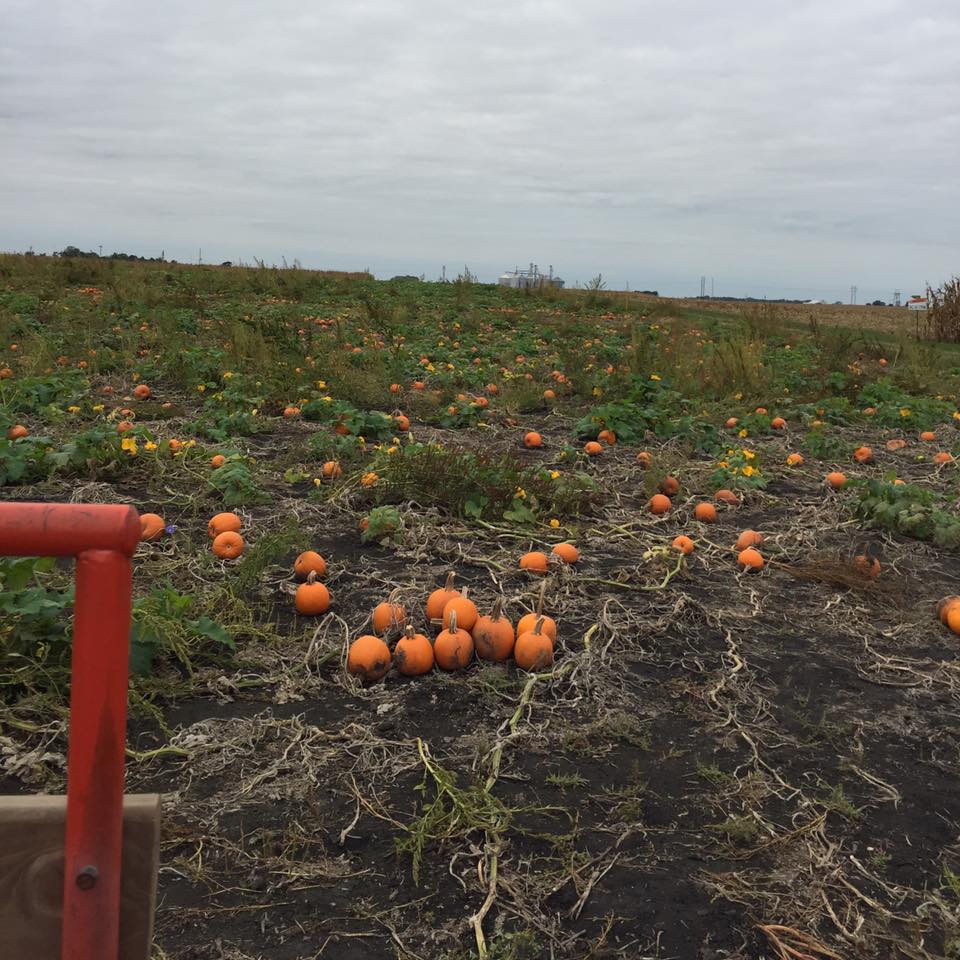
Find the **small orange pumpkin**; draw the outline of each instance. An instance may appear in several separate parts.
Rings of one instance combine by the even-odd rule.
[[[894,438],[886,441],[886,449],[891,452],[896,452],[907,447],[907,440],[900,438]]]
[[[342,469],[339,463],[336,461],[331,460],[326,462],[322,465],[321,472],[322,478],[331,480],[339,478],[342,474]]]
[[[134,428],[134,424],[128,420],[122,420],[117,425],[117,433],[122,434],[128,432]]]
[[[372,615],[373,632],[380,636],[390,632],[402,630],[405,626],[407,617],[405,608],[400,604],[387,601],[383,601],[374,608]]]
[[[960,596],[952,595],[940,600],[937,605],[937,612],[940,622],[946,624],[951,610],[955,608],[960,608]]]
[[[602,447],[600,443],[596,441],[588,441],[584,446],[584,452],[589,456],[596,456],[602,454]]]
[[[804,457],[799,453],[794,452],[788,455],[786,459],[786,464],[791,467],[796,466],[802,466],[804,463]]]
[[[325,576],[327,571],[327,564],[322,555],[315,551],[309,550],[301,553],[297,556],[294,562],[294,573],[297,579],[304,581],[308,578],[311,572],[315,573],[317,578],[321,578]]]
[[[701,522],[710,523],[716,522],[717,518],[717,511],[714,505],[707,502],[702,502],[697,504],[694,510],[695,518]]]
[[[671,475],[666,475],[661,481],[658,486],[658,490],[663,494],[669,497],[673,497],[679,492],[680,486],[679,481]]]
[[[293,405],[289,405],[284,408],[283,413],[284,418],[294,418],[300,415],[301,411],[299,407]]]
[[[296,611],[301,614],[310,616],[322,614],[328,610],[330,605],[330,596],[328,588],[317,579],[316,571],[310,571],[305,582],[298,586],[294,598]]]
[[[208,523],[208,535],[213,538],[222,533],[227,532],[232,532],[239,533],[242,528],[242,522],[239,516],[232,512],[221,512],[212,517]]]
[[[726,428],[731,429],[735,428],[739,422],[737,417],[731,417],[726,420],[725,425]]]
[[[729,489],[723,488],[716,491],[715,498],[718,502],[733,506],[737,506],[740,504],[740,500],[736,493]]]
[[[514,628],[510,620],[502,615],[502,600],[498,597],[490,615],[484,615],[479,617],[472,631],[478,658],[501,663],[512,655],[515,642]]]
[[[149,398],[151,395],[151,388],[145,384],[138,384],[133,391],[133,395],[138,399],[144,400]]]
[[[756,548],[763,544],[764,538],[762,534],[752,529],[747,529],[740,534],[735,545],[736,550],[741,551],[752,547]]]
[[[404,635],[397,642],[394,649],[394,658],[396,662],[398,672],[405,676],[420,676],[430,672],[434,666],[434,649],[428,638],[423,634],[416,633],[412,625],[408,625]]]
[[[856,462],[862,464],[870,464],[873,460],[873,453],[871,448],[867,446],[859,446],[854,452],[853,457]]]
[[[543,398],[547,400],[554,400],[556,397],[556,393],[551,389],[546,389],[543,393]]]
[[[853,564],[858,573],[871,579],[876,579],[881,574],[881,565],[879,560],[874,557],[869,557],[866,555],[858,555],[854,557]]]
[[[546,554],[538,551],[530,551],[523,555],[519,562],[520,568],[529,572],[539,574],[547,574],[549,565],[549,559]]]
[[[649,500],[649,507],[652,513],[659,516],[667,513],[670,509],[672,505],[670,498],[662,494],[656,494]]]
[[[479,617],[479,612],[475,604],[467,596],[467,590],[462,593],[456,594],[448,600],[443,609],[441,621],[444,628],[448,628],[454,617],[462,629],[468,631],[472,629]]]
[[[538,671],[553,665],[554,655],[554,643],[544,630],[544,619],[541,615],[537,620],[533,630],[524,633],[518,637],[514,649],[514,658],[518,667],[527,671]]]
[[[447,576],[444,586],[433,591],[428,597],[425,610],[427,618],[431,622],[440,620],[445,606],[452,599],[460,595],[454,587],[455,574],[451,571]]]
[[[764,559],[758,550],[750,547],[743,550],[738,554],[737,563],[742,569],[759,570],[763,568],[764,564]]]
[[[529,449],[540,448],[542,445],[542,436],[537,432],[531,431],[526,433],[523,439],[524,446]]]
[[[391,665],[391,655],[389,649],[381,638],[370,635],[364,635],[354,640],[348,651],[347,668],[349,673],[360,678],[367,683],[375,682],[381,679],[389,672]]]
[[[405,432],[409,430],[410,424],[409,418],[403,414],[397,414],[394,418],[397,428],[401,432]]]
[[[671,546],[685,555],[691,554],[695,548],[695,544],[692,539],[684,535],[680,535],[673,540]]]
[[[7,432],[7,439],[13,441],[27,437],[30,434],[26,427],[20,424],[17,424],[10,427]]]
[[[616,435],[613,430],[605,429],[598,434],[598,440],[606,443],[611,446],[615,445],[618,441]]]
[[[936,436],[935,432],[931,431],[923,431],[920,435],[920,439],[925,442],[932,442],[936,440]]]
[[[647,469],[651,466],[653,459],[652,454],[647,451],[640,451],[636,457],[636,461],[643,469]]]
[[[226,457],[221,454],[217,454],[212,457],[210,462],[213,469],[218,469],[223,466],[226,462]]]
[[[437,664],[442,669],[450,671],[466,668],[473,656],[474,650],[474,641],[468,632],[458,626],[456,610],[452,610],[449,625],[437,635],[434,645],[434,656]]]
[[[243,554],[245,547],[245,542],[242,536],[235,531],[227,530],[216,535],[212,542],[212,549],[214,554],[221,559],[235,559]]]
[[[580,558],[579,550],[573,545],[568,543],[559,543],[552,548],[551,553],[567,564],[574,564],[578,562]]]
[[[949,452],[941,451],[934,455],[933,460],[937,465],[942,465],[953,461],[953,457]]]
[[[780,430],[786,428],[786,420],[781,417],[774,417],[771,422],[771,426],[773,429]]]
[[[145,513],[140,515],[141,541],[151,541],[159,539],[163,534],[165,530],[165,523],[162,517],[155,513]]]
[[[840,490],[848,483],[846,476],[842,472],[834,471],[826,475],[825,481],[833,490]]]

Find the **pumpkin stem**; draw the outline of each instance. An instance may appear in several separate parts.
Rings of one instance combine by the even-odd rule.
[[[541,586],[535,612],[539,617],[542,613],[544,604],[546,588],[546,579],[541,584]]]
[[[412,624],[408,624],[405,630],[404,634],[407,639],[412,640],[415,636],[415,632],[414,628]]]
[[[457,632],[457,617],[456,610],[454,609],[450,611],[449,623],[447,630],[449,633],[454,634]]]
[[[534,627],[533,633],[537,635],[542,635],[542,628],[545,620],[544,616],[539,614]]]
[[[316,582],[317,576],[316,570],[310,570],[310,571],[307,577],[307,584],[312,584]]]
[[[447,575],[444,586],[444,590],[451,592],[455,591],[454,582],[455,576],[455,572],[451,571]]]
[[[501,618],[502,612],[502,598],[498,597],[495,602],[490,617],[491,621],[497,621]]]

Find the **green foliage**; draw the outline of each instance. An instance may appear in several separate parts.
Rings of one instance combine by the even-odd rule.
[[[149,675],[159,657],[172,656],[189,672],[198,660],[221,661],[225,653],[236,648],[233,639],[224,627],[204,615],[197,617],[190,616],[197,606],[197,600],[189,595],[182,595],[169,585],[157,585],[148,595],[134,602],[130,641],[130,672],[139,675]]]
[[[827,461],[835,462],[846,458],[849,453],[848,446],[838,438],[833,436],[821,429],[814,429],[809,432],[803,440],[802,447],[807,456]]]
[[[956,408],[955,404],[939,399],[911,395],[887,380],[868,385],[858,396],[857,402],[860,407],[873,407],[877,410],[874,418],[877,423],[889,427],[895,426],[917,430],[930,429],[945,421],[949,421],[952,413]]]
[[[729,448],[723,459],[719,461],[715,470],[709,480],[715,489],[723,488],[746,489],[764,489],[767,483],[762,471],[760,458],[756,451],[746,448]]]
[[[932,491],[912,484],[895,485],[891,482],[870,479],[861,482],[859,499],[855,507],[856,516],[862,520],[865,527],[883,529],[916,539],[931,541],[941,546],[952,547],[960,546],[960,516],[943,508]]]
[[[263,502],[266,496],[255,482],[248,466],[242,457],[231,457],[218,469],[212,472],[208,482],[220,495],[225,506],[231,507]]]
[[[301,415],[305,420],[314,422],[342,424],[353,437],[363,437],[366,441],[380,442],[391,438],[397,429],[393,418],[379,411],[363,411],[347,402],[320,398],[310,401],[301,408]]]
[[[387,506],[380,506],[372,509],[366,519],[366,525],[361,532],[361,542],[366,543],[375,542],[386,545],[395,541],[401,534],[403,527],[402,517],[396,508]]]
[[[623,400],[605,403],[594,407],[576,423],[574,430],[578,439],[596,439],[602,430],[612,430],[620,442],[631,444],[639,443],[643,439],[645,432],[651,425],[644,412],[638,405],[630,401]]]

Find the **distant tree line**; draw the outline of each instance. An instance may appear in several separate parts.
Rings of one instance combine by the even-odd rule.
[[[131,261],[154,262],[166,262],[163,257],[154,257],[150,258],[122,252],[115,252],[105,257],[93,251],[84,251],[77,247],[72,245],[68,245],[61,251],[54,251],[53,256],[68,258],[98,258]]]

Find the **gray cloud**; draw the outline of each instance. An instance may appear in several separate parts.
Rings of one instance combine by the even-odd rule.
[[[572,282],[602,271],[612,284],[694,293],[701,273],[716,277],[716,292],[843,298],[852,282],[870,299],[914,290],[960,271],[960,59],[960,9],[953,0],[745,0],[723,5],[701,0],[488,1],[471,9],[437,1],[222,2],[133,5],[107,0],[72,5],[5,0],[0,44],[0,248],[51,250],[70,243],[192,259],[201,245],[210,260],[299,259],[307,265],[435,274],[467,264],[487,280],[519,261],[551,263]]]

